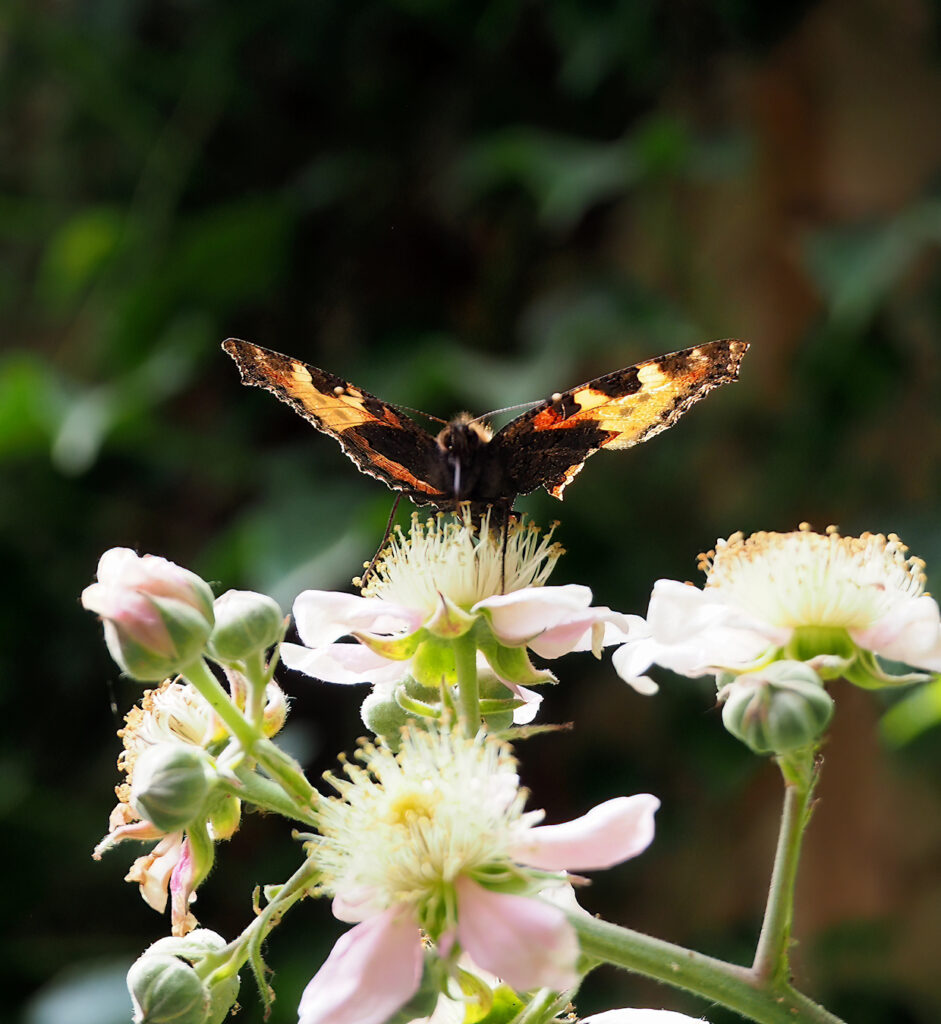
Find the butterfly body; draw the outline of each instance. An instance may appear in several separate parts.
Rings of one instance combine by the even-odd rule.
[[[401,411],[339,377],[288,356],[236,339],[228,339],[222,347],[237,363],[244,384],[266,388],[327,435],[333,436],[361,471],[379,479],[414,502],[453,511],[461,502],[469,502],[475,515],[491,508],[506,515],[516,498],[542,486],[558,499],[590,455],[602,448],[618,449],[633,446],[670,427],[688,408],[714,388],[735,379],[748,343],[734,340],[717,341],[656,358],[608,374],[541,402],[495,433],[478,419],[462,413],[433,436]]]

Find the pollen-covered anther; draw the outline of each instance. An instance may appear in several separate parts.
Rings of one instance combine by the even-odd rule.
[[[443,513],[422,523],[415,514],[408,534],[397,528],[378,558],[363,594],[412,607],[426,608],[430,614],[438,611],[443,596],[455,605],[466,610],[480,600],[502,591],[508,593],[544,584],[564,549],[551,541],[554,526],[542,537],[538,528],[526,521],[516,520],[508,524],[505,532],[492,526],[489,512],[479,521],[475,521],[465,506],[459,519],[449,520]]]
[[[723,593],[727,598],[778,626],[787,627],[809,624],[861,628],[870,624],[896,602],[921,595],[925,584],[924,563],[919,559],[906,557],[907,549],[895,535],[864,533],[857,537],[841,537],[834,526],[824,534],[815,533],[803,522],[795,533],[758,532],[746,538],[738,532],[700,558],[700,568],[707,574],[706,589]]]

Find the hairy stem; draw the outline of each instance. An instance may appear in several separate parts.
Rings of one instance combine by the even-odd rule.
[[[648,976],[703,997],[728,1008],[759,1024],[843,1024],[838,1018],[786,984],[772,985],[747,968],[731,964],[595,918],[583,913],[573,913],[568,916],[578,934],[581,950],[588,957]]]
[[[798,864],[804,831],[809,821],[811,801],[817,778],[812,750],[789,758],[778,758],[785,784],[785,797],[769,893],[752,969],[756,977],[775,983],[786,982],[789,976],[789,950],[793,917],[793,906]]]

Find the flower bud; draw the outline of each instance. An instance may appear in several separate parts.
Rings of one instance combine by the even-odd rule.
[[[184,936],[167,936],[153,943],[144,955],[167,954],[182,958],[194,965],[208,954],[221,952],[227,945],[224,939],[217,933],[208,929],[197,929]],[[222,977],[217,970],[213,976],[219,979],[211,986],[210,993],[211,1005],[205,1024],[221,1024],[227,1017],[237,998],[240,985],[240,979],[237,973]]]
[[[284,617],[278,604],[270,597],[249,591],[229,590],[214,602],[215,625],[208,643],[209,654],[216,660],[224,663],[239,662],[256,652],[263,652],[281,639],[284,631]]]
[[[211,758],[202,748],[188,744],[166,742],[157,744],[145,750],[134,763],[130,803],[140,816],[166,832],[178,831],[200,815],[217,778]]]
[[[216,840],[225,840],[231,838],[239,828],[241,817],[241,801],[231,793],[227,793],[212,808],[209,815],[212,837]]]
[[[722,716],[726,729],[757,753],[783,754],[813,745],[821,737],[832,715],[833,702],[815,672],[803,662],[779,661],[770,664],[760,671],[741,675],[720,693],[720,699],[724,701]]]
[[[182,669],[202,652],[213,625],[212,591],[201,578],[165,559],[150,555],[140,556],[128,548],[114,548],[104,553],[99,562],[96,582],[83,591],[81,600],[84,607],[102,617],[108,651],[127,675],[142,681],[160,680]]]
[[[134,1009],[133,1024],[209,1024],[212,999],[209,989],[191,966],[174,955],[147,952],[138,959],[128,972],[127,983]]]
[[[415,721],[414,717],[401,707],[394,696],[388,696],[374,691],[363,701],[360,711],[363,722],[371,732],[380,737],[393,749],[397,749],[400,741],[400,732],[403,725]]]

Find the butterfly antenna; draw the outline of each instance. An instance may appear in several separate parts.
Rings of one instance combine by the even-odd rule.
[[[542,404],[542,400],[537,400],[510,406],[490,411],[472,419],[467,422],[474,423],[505,412],[515,411],[523,409],[530,409]]]
[[[396,404],[392,406],[392,407],[400,411],[411,413],[443,425],[448,425],[449,421],[435,416],[424,411]]]

